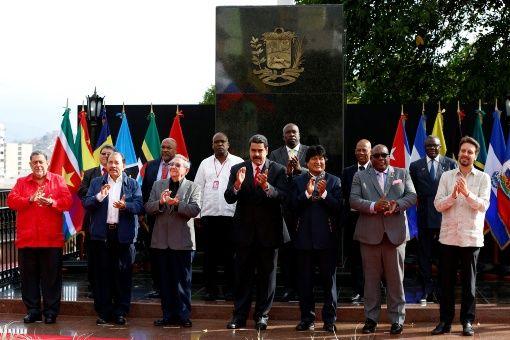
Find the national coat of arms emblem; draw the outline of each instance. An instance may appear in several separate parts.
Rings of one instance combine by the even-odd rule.
[[[282,86],[290,84],[296,81],[296,80],[305,69],[301,66],[303,62],[303,40],[298,38],[294,32],[286,31],[282,28],[275,28],[273,32],[267,32],[262,34],[262,39],[253,36],[250,43],[252,50],[252,62],[255,66],[253,73],[259,77],[265,84],[272,86]]]

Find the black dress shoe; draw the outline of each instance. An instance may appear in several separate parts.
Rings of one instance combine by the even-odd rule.
[[[180,322],[180,326],[184,327],[185,328],[191,328],[192,326],[192,321],[189,319],[184,319],[186,320],[181,320]]]
[[[474,334],[474,330],[471,323],[470,322],[466,322],[463,324],[463,328],[462,335],[465,336],[473,336]]]
[[[41,314],[29,313],[23,318],[23,322],[28,324],[29,323],[33,323],[38,321],[42,321],[42,319]]]
[[[314,329],[314,322],[312,321],[300,321],[300,323],[296,326],[296,330],[299,331],[313,331]]]
[[[108,321],[105,319],[100,317],[96,319],[96,325],[103,325],[108,324]]]
[[[229,329],[237,329],[246,327],[246,320],[243,320],[234,318],[227,324],[226,328]]]
[[[323,328],[324,331],[332,333],[335,333],[337,329],[335,324],[333,323],[324,323]]]
[[[376,328],[377,324],[376,322],[370,319],[366,319],[365,323],[362,329],[362,333],[366,334],[375,333]]]
[[[440,322],[431,332],[432,335],[438,335],[448,333],[450,333],[451,329],[451,324],[447,324],[444,322]]]
[[[146,298],[160,298],[160,294],[159,291],[154,290],[152,291],[147,294],[146,293]]]
[[[263,316],[255,320],[255,329],[258,330],[266,330],[267,328],[268,320],[268,316]]]
[[[56,316],[54,315],[49,315],[45,317],[44,323],[47,324],[54,324],[56,321]]]
[[[115,324],[120,325],[124,325],[126,324],[126,320],[124,316],[120,315],[119,315],[115,317],[114,322]]]
[[[391,326],[390,330],[390,334],[394,335],[398,334],[401,334],[403,330],[403,324],[395,323],[394,322]]]

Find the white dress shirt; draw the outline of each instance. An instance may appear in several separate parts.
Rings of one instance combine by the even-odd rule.
[[[108,209],[106,223],[110,224],[119,223],[119,209],[113,207],[113,203],[121,199],[120,195],[122,188],[122,175],[118,177],[116,181],[114,180],[108,174],[108,184],[111,185],[107,195],[102,195],[101,192],[96,194],[96,199],[101,203],[108,195]]]
[[[431,163],[434,167],[434,168],[436,176],[437,176],[437,172],[440,160],[440,155],[437,155],[435,159],[433,159],[428,156],[426,156],[427,162],[427,169],[429,170],[429,174],[431,170]],[[434,162],[431,162],[432,161]]]
[[[214,155],[207,158],[202,161],[199,167],[196,175],[194,181],[199,187],[201,191],[201,211],[200,216],[233,216],[235,211],[236,204],[229,204],[225,201],[224,194],[228,183],[231,167],[242,162],[243,159],[229,153],[223,164],[218,161]]]
[[[287,152],[289,156],[289,159],[292,151],[293,155],[296,155],[297,156],[299,151],[300,145],[300,144],[297,145],[293,148],[292,149],[287,146],[286,147]]]
[[[160,180],[161,180],[162,174],[163,163],[165,163],[163,159],[161,157],[161,161],[158,169],[157,178],[155,179]],[[168,168],[167,178],[171,177],[170,176],[169,172],[170,166],[167,165]],[[166,163],[168,164],[171,160],[167,162]]]
[[[458,178],[463,176],[460,169],[455,169],[444,172],[440,178],[438,190],[434,202],[434,204],[437,210],[442,213],[442,221],[440,231],[439,242],[443,244],[464,247],[482,247],[484,243],[484,237],[483,233],[485,213],[489,207],[490,199],[491,181],[489,175],[473,168],[466,178],[467,186],[469,193],[467,197],[459,192],[456,199],[452,198],[451,194]]]

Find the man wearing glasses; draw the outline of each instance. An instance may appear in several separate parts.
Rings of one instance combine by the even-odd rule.
[[[418,201],[417,209],[418,217],[418,240],[419,244],[418,253],[418,260],[420,279],[423,291],[422,302],[433,302],[436,300],[435,293],[436,288],[432,278],[432,259],[437,260],[439,253],[439,232],[441,224],[441,215],[434,206],[434,201],[438,188],[440,178],[445,171],[457,168],[457,164],[453,159],[446,157],[440,155],[441,144],[439,139],[435,136],[428,136],[425,141],[426,157],[420,159],[412,163],[409,169],[411,177],[417,193]]]
[[[163,318],[154,321],[154,326],[170,326],[193,327],[190,319],[191,311],[191,295],[192,261],[196,247],[193,220],[200,212],[200,188],[194,183],[185,178],[190,168],[189,160],[183,155],[178,154],[168,163],[169,171],[169,177],[155,182],[153,186],[148,200],[145,204],[146,213],[156,218],[152,234],[151,247],[154,253],[161,284],[160,291]]]
[[[389,166],[389,154],[386,146],[379,144],[372,149],[371,160],[371,167],[364,171],[356,172],[353,179],[350,197],[350,205],[360,213],[356,226],[354,237],[360,244],[365,281],[364,286],[364,307],[366,320],[362,332],[366,334],[374,333],[379,319],[381,306],[381,293],[380,286],[382,278],[386,279],[387,293],[387,305],[388,317],[391,323],[390,334],[402,334],[405,315],[405,299],[403,283],[404,271],[405,245],[409,237],[407,231],[404,211],[416,203],[416,193],[409,173],[404,169]]]

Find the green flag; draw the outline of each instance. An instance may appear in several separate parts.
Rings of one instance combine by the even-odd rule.
[[[484,136],[482,126],[483,122],[483,118],[486,113],[480,109],[475,111],[476,116],[473,134],[473,138],[480,144],[480,150],[476,160],[475,161],[475,166],[483,171],[487,156],[487,150]]]
[[[152,160],[160,157],[160,140],[155,120],[155,116],[151,107],[151,111],[148,117],[150,121],[142,146],[142,150],[145,157],[148,162]]]

